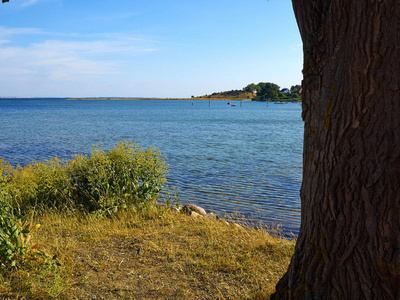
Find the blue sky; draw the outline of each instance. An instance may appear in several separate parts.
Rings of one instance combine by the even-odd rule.
[[[302,73],[302,45],[290,0],[255,0],[251,1],[235,0],[123,0],[115,1],[93,0],[80,1],[74,0],[12,0],[0,5],[0,97],[180,97],[196,96],[245,87],[248,83],[271,82],[278,84],[282,88],[301,83]]]

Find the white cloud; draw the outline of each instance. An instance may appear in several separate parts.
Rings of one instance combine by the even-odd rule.
[[[9,67],[1,70],[1,74],[7,74],[8,76],[15,75],[21,75],[30,74],[34,73],[30,70],[25,68],[17,67]]]
[[[156,51],[152,48],[139,47],[128,40],[107,40],[85,41],[72,41],[52,40],[48,40],[44,42],[32,44],[29,49],[39,57],[57,57],[69,55],[77,55],[87,57],[103,56],[106,55],[115,54],[136,55],[142,53]]]
[[[5,37],[17,35],[30,34],[43,34],[44,32],[36,28],[9,28],[2,26],[0,26],[0,37]]]
[[[23,7],[32,5],[38,2],[38,0],[26,0],[28,1],[24,1],[21,5]]]
[[[112,84],[117,91],[122,89],[122,83],[138,73],[142,63],[140,56],[157,51],[153,46],[157,41],[122,33],[103,33],[86,35],[67,33],[55,33],[45,32],[36,28],[9,28],[0,26],[0,75],[2,79],[0,83],[0,90],[3,95],[27,96],[32,95],[67,95],[73,92],[82,91],[88,91],[86,93],[101,91],[106,92]]]
[[[0,62],[3,61],[8,64],[9,64],[8,60],[13,58],[21,54],[20,48],[10,47],[0,47]],[[4,73],[3,72],[3,70],[0,70],[0,72]]]
[[[6,44],[12,44],[14,40],[0,40],[0,73],[2,76],[13,75],[20,75],[39,74],[53,80],[63,80],[72,79],[77,76],[87,75],[98,76],[108,74],[117,74],[123,68],[122,61],[128,61],[134,56],[149,52],[155,51],[154,48],[142,46],[143,41],[130,36],[117,35],[106,38],[89,41],[62,40],[58,39],[38,41],[25,46],[11,46]],[[33,35],[44,32],[34,28],[10,28],[0,27],[0,36],[12,38],[16,35],[29,34]]]
[[[97,61],[89,57],[87,58],[81,56],[78,52],[79,49],[70,49],[68,51],[63,47],[64,43],[59,42],[57,47],[50,47],[47,43],[31,45],[27,47],[16,47],[0,48],[0,72],[3,76],[12,75],[39,74],[48,78],[56,80],[64,79],[75,76],[85,74],[99,75],[111,72],[110,63]]]

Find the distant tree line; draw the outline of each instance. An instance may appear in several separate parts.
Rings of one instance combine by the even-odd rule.
[[[301,101],[301,95],[302,89],[301,85],[293,85],[290,89],[286,88],[281,89],[278,85],[273,83],[267,82],[261,82],[257,84],[252,83],[248,85],[242,89],[238,90],[233,90],[221,92],[215,92],[210,95],[200,96],[204,98],[217,99],[226,97],[227,99],[232,98],[245,98],[260,101],[281,101],[285,102],[290,101]],[[196,98],[193,95],[192,98]]]
[[[276,84],[268,82],[261,82],[257,84],[252,83],[243,88],[244,92],[252,94],[253,100],[264,101],[299,101],[301,98],[301,85],[297,85],[291,86],[290,90],[286,88],[282,89]]]
[[[230,90],[232,91],[227,91],[219,93],[213,93],[212,96],[218,95],[232,97],[238,96],[242,94],[243,92],[243,90]]]

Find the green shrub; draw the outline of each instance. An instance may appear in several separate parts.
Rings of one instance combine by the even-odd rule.
[[[4,201],[3,197],[0,196],[0,264],[2,269],[8,269],[11,267],[15,267],[25,259],[35,253],[39,253],[36,251],[37,245],[30,246],[30,242],[32,237],[31,234],[39,228],[41,224],[38,224],[32,227],[30,224],[23,220],[22,216],[15,217],[9,204]]]
[[[14,170],[12,166],[8,163],[6,163],[1,157],[0,160],[0,199],[9,203],[10,199],[9,190],[9,183],[12,178],[13,170]]]
[[[0,159],[0,194],[7,203],[19,214],[25,214],[33,210],[40,210],[48,208],[62,209],[67,208],[74,209],[78,208],[89,212],[100,211],[109,212],[135,205],[147,205],[155,201],[166,180],[167,166],[159,150],[152,148],[144,150],[137,144],[124,141],[107,151],[103,150],[100,146],[94,146],[90,155],[78,155],[68,162],[64,163],[56,157],[45,162],[39,162],[27,165],[23,169],[20,165],[15,168]]]
[[[114,211],[128,206],[142,204],[147,204],[154,201],[157,197],[166,180],[165,177],[167,170],[164,159],[161,155],[160,151],[153,148],[144,150],[136,144],[127,142],[119,142],[118,145],[106,152],[100,147],[93,147],[90,156],[82,155],[78,155],[66,165],[66,172],[69,180],[68,187],[71,199],[79,206],[90,212],[97,211]]]
[[[0,187],[2,190],[3,199],[13,207],[14,212],[24,214],[33,209],[39,209],[51,207],[58,207],[68,199],[64,194],[67,192],[67,179],[64,167],[58,158],[54,158],[45,162],[32,163],[24,167],[18,166],[15,169],[5,163],[1,166],[3,170],[3,187],[0,180]]]
[[[9,163],[5,162],[0,156],[0,189],[5,187],[9,181],[12,176],[13,170],[13,168]]]
[[[23,168],[20,165],[12,169],[6,177],[7,179],[4,187],[3,188],[3,195],[6,194],[3,200],[12,206],[15,213],[21,214],[21,209],[23,210],[28,209],[34,207],[37,200],[36,193],[37,195],[37,184],[36,175],[32,163]]]
[[[66,173],[65,167],[62,161],[56,157],[44,162],[35,163],[33,167],[35,174],[35,185],[36,189],[34,206],[39,209],[51,207],[61,209],[71,207],[72,203],[68,186],[68,177]]]

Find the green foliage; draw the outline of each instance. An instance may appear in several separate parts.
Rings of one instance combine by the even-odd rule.
[[[0,263],[2,269],[9,269],[12,267],[16,267],[21,263],[23,259],[27,259],[34,254],[47,255],[36,251],[37,245],[30,246],[30,242],[32,237],[31,234],[39,228],[40,224],[32,226],[25,220],[24,221],[22,215],[15,217],[10,206],[0,196]]]
[[[127,142],[120,142],[108,151],[103,150],[100,146],[94,146],[90,155],[78,155],[73,159],[65,163],[56,158],[47,161],[30,164],[24,167],[18,166],[14,168],[0,157],[0,264],[3,269],[7,270],[18,267],[24,263],[34,259],[41,261],[50,266],[59,265],[57,261],[57,255],[51,256],[37,249],[38,245],[31,245],[32,233],[39,228],[40,224],[32,226],[19,214],[50,208],[63,209],[74,209],[78,208],[86,212],[95,212],[101,215],[113,213],[123,208],[131,207],[148,208],[155,202],[166,180],[167,166],[159,150],[152,148],[144,150],[136,144]]]
[[[273,83],[267,82],[268,83],[262,82],[261,82],[257,84],[252,83],[248,85],[244,88],[244,91],[254,93],[255,91],[256,95],[254,98],[256,100],[265,101],[269,99],[270,100],[275,99],[278,97],[280,88],[279,86]]]
[[[70,198],[70,192],[68,186],[69,180],[62,161],[56,157],[44,162],[35,163],[32,167],[34,172],[36,192],[34,199],[31,199],[30,203],[34,206],[39,209],[51,207],[62,208],[68,207],[72,205],[72,201]]]
[[[217,93],[216,92],[211,95],[211,96],[215,96],[218,95],[224,97],[236,97],[243,93],[243,90],[232,90],[228,91]]]
[[[179,196],[179,191],[176,187],[172,187],[166,186],[165,191],[161,198],[161,201],[165,203],[164,204],[167,210],[171,209],[171,208],[180,210],[182,208],[182,204],[181,206]]]
[[[294,85],[293,87],[292,85],[290,89],[291,93],[299,93],[302,88],[302,86],[300,85]]]
[[[167,171],[167,167],[159,150],[152,148],[143,151],[137,144],[123,142],[119,142],[117,146],[106,152],[99,147],[94,147],[90,156],[82,155],[77,156],[66,165],[66,170],[69,180],[69,187],[70,196],[78,206],[90,212],[97,211],[114,211],[131,205],[146,204],[154,202],[166,180],[165,175]]]
[[[6,176],[3,176],[3,194],[7,192],[7,202],[19,213],[25,213],[33,208],[38,209],[53,207],[59,207],[60,203],[65,203],[67,198],[63,195],[67,190],[67,178],[61,160],[54,158],[43,163],[30,164],[24,167],[18,166],[14,169],[4,162],[0,167],[3,167],[3,172],[6,171]]]
[[[69,197],[68,184],[68,179],[65,171],[65,167],[57,157],[44,162],[39,162],[25,166],[24,168],[17,166],[12,175],[12,177],[9,181],[8,188],[11,198],[11,203],[15,210],[19,210],[19,213],[24,213],[34,208],[39,210],[52,207],[62,208],[66,206],[71,206],[72,203]]]
[[[260,82],[258,85],[260,86],[260,92],[256,94],[258,95],[256,96],[264,97],[267,99],[272,99],[277,97],[279,93],[280,87],[277,85],[276,84],[267,82],[267,83]]]
[[[296,85],[291,87],[292,94],[287,95],[280,93],[280,87],[274,83],[266,82],[261,82],[257,84],[252,83],[246,86],[246,87],[242,89],[246,92],[256,93],[254,100],[263,101],[300,101],[301,97],[299,93],[301,89],[301,85]]]
[[[254,84],[255,83],[250,83],[252,84],[247,85],[243,90],[246,92],[254,94],[254,93],[258,93],[260,91],[260,87],[259,86]]]
[[[112,213],[120,209],[135,205],[147,205],[155,201],[166,180],[167,166],[159,150],[152,148],[144,150],[136,144],[124,141],[107,151],[103,150],[100,146],[94,146],[90,155],[79,155],[64,164],[60,159],[54,158],[45,162],[41,162],[28,165],[23,168],[19,166],[14,168],[0,159],[0,194],[7,203],[18,213],[25,213],[32,210],[42,210],[47,208],[66,209],[74,209],[78,208],[88,212]]]
[[[290,96],[291,99],[297,101],[301,100],[301,98],[300,94],[299,94],[295,92],[296,93],[291,93]]]
[[[8,186],[13,174],[13,168],[10,164],[5,162],[1,157],[0,160],[0,199],[9,199]]]

